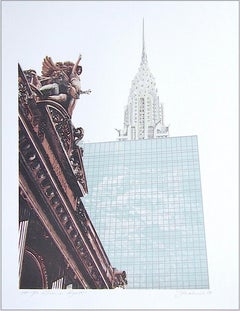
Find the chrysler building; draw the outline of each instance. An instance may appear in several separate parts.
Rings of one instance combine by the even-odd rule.
[[[148,64],[147,56],[145,48],[144,29],[144,20],[143,22],[142,55],[139,69],[132,82],[128,100],[128,104],[125,108],[124,115],[124,130],[118,130],[119,133],[118,140],[131,140],[146,139],[166,137],[169,135],[169,127],[164,125],[163,110],[163,105],[159,101],[155,79],[149,69]]]
[[[164,125],[162,106],[159,102],[155,80],[149,69],[145,47],[143,27],[143,40],[142,57],[138,72],[132,82],[128,103],[125,109],[124,128],[119,131],[118,141],[109,141],[83,144],[84,155],[83,159],[88,183],[89,194],[83,198],[84,205],[88,207],[88,211],[111,262],[122,271],[127,271],[127,289],[209,289],[208,267],[203,209],[198,146],[197,136],[168,137],[168,126]]]

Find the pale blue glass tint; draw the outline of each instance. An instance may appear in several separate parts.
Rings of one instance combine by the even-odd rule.
[[[208,274],[200,176],[197,136],[192,136],[158,139],[84,144],[84,165],[87,178],[89,193],[84,199],[84,203],[112,265],[127,272],[128,288],[172,289],[195,288],[208,288]]]

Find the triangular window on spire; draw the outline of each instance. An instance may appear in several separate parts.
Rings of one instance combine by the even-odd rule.
[[[121,140],[144,139],[153,138],[168,137],[168,127],[165,126],[163,122],[162,107],[160,110],[158,94],[154,77],[151,73],[148,67],[146,51],[145,47],[144,26],[144,21],[143,19],[142,38],[142,54],[141,63],[137,73],[133,79],[128,100],[128,104],[127,108],[129,112],[129,123],[125,126],[125,130],[121,131],[121,134],[118,139]],[[148,105],[148,110],[146,106],[146,105]],[[147,112],[149,109],[149,113]]]

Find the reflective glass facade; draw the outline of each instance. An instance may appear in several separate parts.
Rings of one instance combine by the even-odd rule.
[[[128,288],[141,289],[195,289],[208,288],[208,274],[201,187],[197,138],[196,136],[157,139],[95,143],[83,144],[84,152],[83,157],[88,185],[89,193],[84,199],[84,203],[112,265],[127,271]]]

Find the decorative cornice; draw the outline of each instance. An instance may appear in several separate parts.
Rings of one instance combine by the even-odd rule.
[[[49,106],[51,107],[49,107],[50,114],[56,130],[60,138],[67,153],[69,153],[72,148],[73,142],[73,131],[71,122],[70,118],[67,117],[62,114],[59,110],[54,107]]]
[[[74,262],[71,262],[71,268],[76,270],[76,265],[80,271],[74,271],[85,288],[89,286],[92,288],[110,288],[122,285],[115,282],[115,278],[112,267],[106,258],[103,248],[99,247],[100,243],[96,238],[92,243],[92,225],[83,205],[81,203],[80,196],[87,192],[87,184],[82,159],[82,149],[78,147],[77,142],[82,139],[84,132],[81,127],[75,129],[67,112],[62,106],[51,100],[39,100],[37,96],[32,91],[24,74],[19,66],[19,140],[20,162],[20,172],[23,168],[28,177],[22,176],[24,182],[25,188],[24,192],[31,207],[36,210],[37,215],[44,221],[44,225],[52,226],[57,240],[57,246],[64,256],[66,256],[67,246],[73,249]],[[63,245],[59,237],[62,234],[68,245]],[[82,275],[88,276],[87,282],[82,279]],[[41,204],[36,200],[36,196],[41,200]],[[28,187],[31,194],[27,194]],[[98,243],[98,246],[94,247],[94,243]],[[101,254],[101,259],[98,258],[98,254]],[[70,254],[66,257],[73,257]],[[81,270],[84,270],[83,275]]]
[[[52,140],[54,140],[53,135],[56,135],[57,140],[61,142],[63,150],[65,150],[70,165],[72,170],[72,174],[75,175],[76,179],[80,186],[80,190],[83,195],[88,192],[87,183],[82,160],[82,150],[78,147],[78,143],[83,137],[84,131],[81,127],[75,128],[72,123],[70,116],[64,108],[59,104],[51,100],[39,100],[37,96],[32,91],[28,81],[19,65],[19,111],[21,116],[29,122],[29,126],[33,129],[31,130],[36,133],[42,144],[49,132],[49,125],[50,123],[55,130],[55,134],[50,135]],[[50,144],[54,146],[54,141]]]
[[[23,127],[20,124],[20,152],[21,158],[28,170],[32,174],[32,178],[36,185],[38,190],[42,195],[46,203],[46,207],[51,209],[51,213],[60,225],[63,231],[75,250],[80,260],[96,285],[97,288],[108,288],[107,281],[103,278],[91,252],[88,247],[87,235],[88,231],[88,219],[82,205],[80,209],[78,203],[78,218],[80,222],[80,226],[78,226],[74,217],[67,206],[55,184],[54,184],[49,175],[42,160]]]

